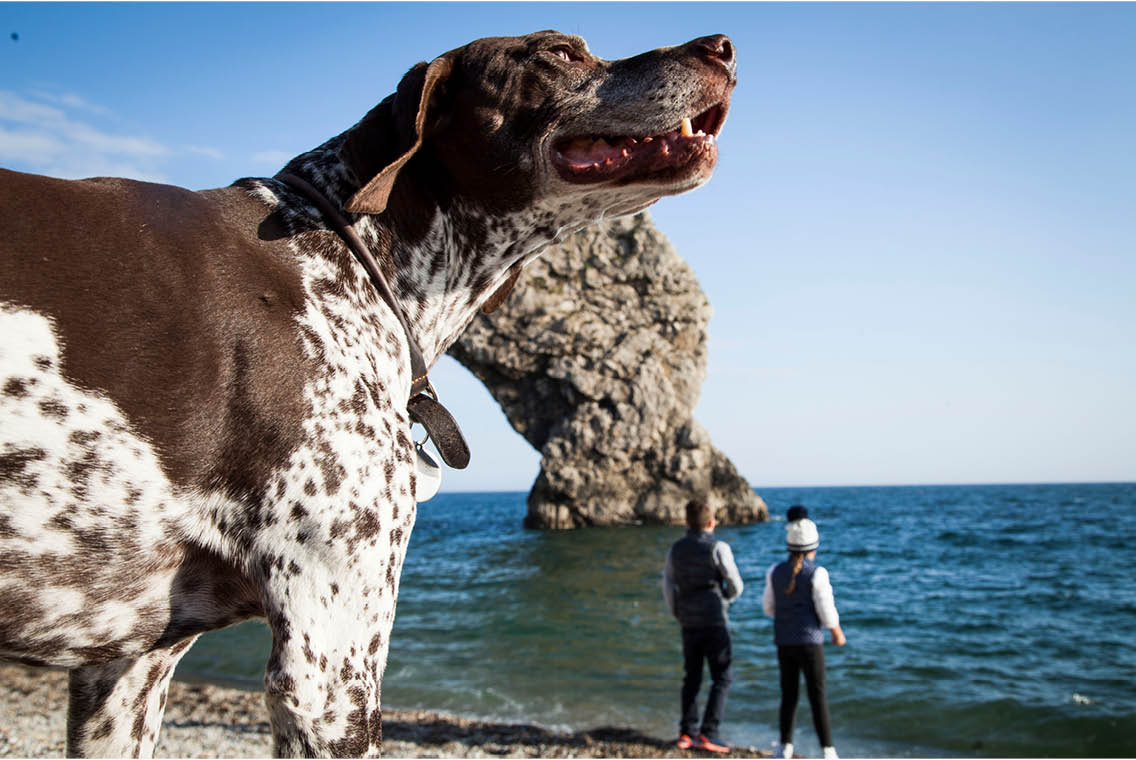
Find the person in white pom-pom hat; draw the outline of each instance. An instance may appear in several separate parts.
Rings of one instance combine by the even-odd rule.
[[[803,671],[815,729],[827,760],[836,760],[837,756],[833,743],[825,694],[825,671],[822,629],[829,629],[835,646],[843,646],[846,640],[840,624],[828,571],[814,562],[819,544],[819,532],[804,506],[796,505],[789,509],[786,527],[787,560],[773,565],[767,570],[762,602],[764,612],[774,619],[775,642],[777,646],[781,688],[780,725],[781,757],[793,757],[792,737],[798,700],[800,675]]]

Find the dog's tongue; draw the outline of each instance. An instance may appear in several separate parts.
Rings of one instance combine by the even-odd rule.
[[[632,137],[579,137],[557,145],[554,154],[555,165],[562,177],[570,181],[584,183],[620,179],[683,165],[698,155],[714,150],[714,136],[693,129],[691,119],[683,118],[676,129],[664,134],[636,139]]]
[[[630,157],[641,146],[646,146],[656,140],[674,139],[680,135],[684,137],[694,136],[690,118],[683,118],[678,129],[666,134],[637,140],[629,137],[607,138],[577,138],[561,148],[561,153],[563,157],[580,168],[594,167],[599,169],[605,163],[609,165],[616,160]]]
[[[630,155],[629,146],[620,145],[616,146],[609,144],[605,138],[599,138],[594,141],[587,138],[577,138],[567,145],[561,152],[568,161],[581,167],[610,162],[619,158],[624,158]]]

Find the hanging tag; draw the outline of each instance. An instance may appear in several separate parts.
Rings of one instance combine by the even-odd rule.
[[[416,475],[415,498],[416,502],[422,503],[433,497],[439,489],[441,482],[441,469],[435,461],[420,443],[415,443],[416,455]]]
[[[455,469],[465,469],[470,462],[470,450],[454,418],[436,399],[424,392],[411,396],[407,408],[411,421],[424,427],[442,459],[447,465]]]

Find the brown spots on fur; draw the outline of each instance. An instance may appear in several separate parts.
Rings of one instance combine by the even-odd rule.
[[[356,532],[357,536],[361,539],[371,538],[379,532],[381,525],[377,515],[373,510],[367,509],[362,511],[355,524]]]
[[[372,712],[370,718],[370,741],[376,746],[381,746],[382,742],[382,712],[381,707],[376,707]]]
[[[8,515],[0,514],[0,538],[14,538],[17,534],[11,523],[10,517]]]
[[[67,461],[64,465],[63,471],[70,481],[72,495],[81,501],[87,498],[88,488],[92,474],[99,472],[107,474],[113,472],[113,465],[108,461],[101,459],[93,447],[88,446],[81,457]],[[72,438],[77,436],[73,433]]]
[[[350,522],[343,520],[334,520],[331,525],[329,532],[330,537],[333,541],[342,537],[347,531],[350,526]]]
[[[341,757],[360,757],[366,754],[371,734],[368,724],[368,716],[366,710],[366,692],[359,684],[354,684],[347,690],[347,694],[355,709],[348,713],[345,719],[347,725],[343,737],[329,745],[333,755]]]
[[[33,362],[37,369],[43,372],[47,372],[51,370],[54,365],[54,361],[50,356],[42,355],[37,355],[33,357]]]
[[[27,467],[29,463],[41,461],[47,457],[47,453],[44,449],[37,447],[31,448],[10,450],[0,455],[0,481],[10,481],[25,489],[30,489],[36,486],[38,479],[35,474],[27,472]]]
[[[326,494],[331,495],[337,493],[343,480],[347,477],[347,472],[340,462],[336,453],[326,441],[321,439],[315,456],[316,462],[322,471]]]
[[[371,397],[365,385],[360,378],[356,383],[356,388],[351,400],[351,408],[357,417],[362,418],[367,414],[368,408],[368,403]]]
[[[46,399],[38,402],[38,408],[43,416],[60,421],[65,420],[69,413],[69,407],[60,401],[55,399]]]
[[[112,733],[114,726],[113,718],[106,718],[90,735],[90,739],[93,741],[97,741],[105,738]]]
[[[73,650],[86,661],[92,663],[106,663],[123,656],[123,650],[121,646],[117,644],[105,644],[96,646],[77,647]]]
[[[387,564],[385,577],[387,588],[392,590],[396,587],[397,579],[395,573],[395,569],[397,562],[397,555],[392,551],[389,561]]]
[[[381,646],[382,642],[382,635],[377,633],[372,638],[369,644],[367,652],[369,656],[374,656]]]
[[[29,395],[28,382],[19,378],[12,377],[7,380],[3,388],[3,394],[16,398],[23,398]]]
[[[47,526],[55,530],[65,531],[70,531],[73,527],[73,520],[71,514],[64,512],[57,514],[47,521]]]
[[[68,439],[70,443],[86,448],[90,448],[102,435],[100,431],[96,430],[75,430],[69,435]]]
[[[135,715],[134,724],[131,728],[131,737],[135,740],[141,742],[145,728],[145,720],[149,716],[148,703],[150,694],[160,678],[166,676],[166,664],[161,662],[154,662],[148,671],[141,689],[135,696],[133,707]]]

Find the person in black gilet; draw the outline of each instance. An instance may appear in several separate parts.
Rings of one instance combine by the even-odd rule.
[[[825,671],[822,629],[829,628],[835,646],[843,646],[846,640],[840,625],[827,569],[815,564],[816,549],[819,545],[819,534],[815,524],[808,519],[805,507],[798,505],[789,508],[786,528],[789,559],[773,565],[767,571],[762,603],[764,612],[774,619],[775,642],[777,646],[781,688],[780,727],[781,757],[793,757],[792,739],[797,705],[800,674],[804,673],[807,693],[815,727],[826,760],[838,760],[832,738],[825,692]]]
[[[687,535],[672,545],[667,555],[663,577],[663,592],[668,608],[682,626],[684,674],[681,696],[680,735],[676,745],[682,749],[692,748],[727,753],[730,749],[719,740],[718,732],[732,675],[732,657],[727,610],[729,605],[741,595],[743,585],[729,546],[714,537],[714,512],[703,501],[693,500],[686,505]],[[704,661],[708,664],[712,682],[700,727],[698,723],[697,698],[701,683]]]

